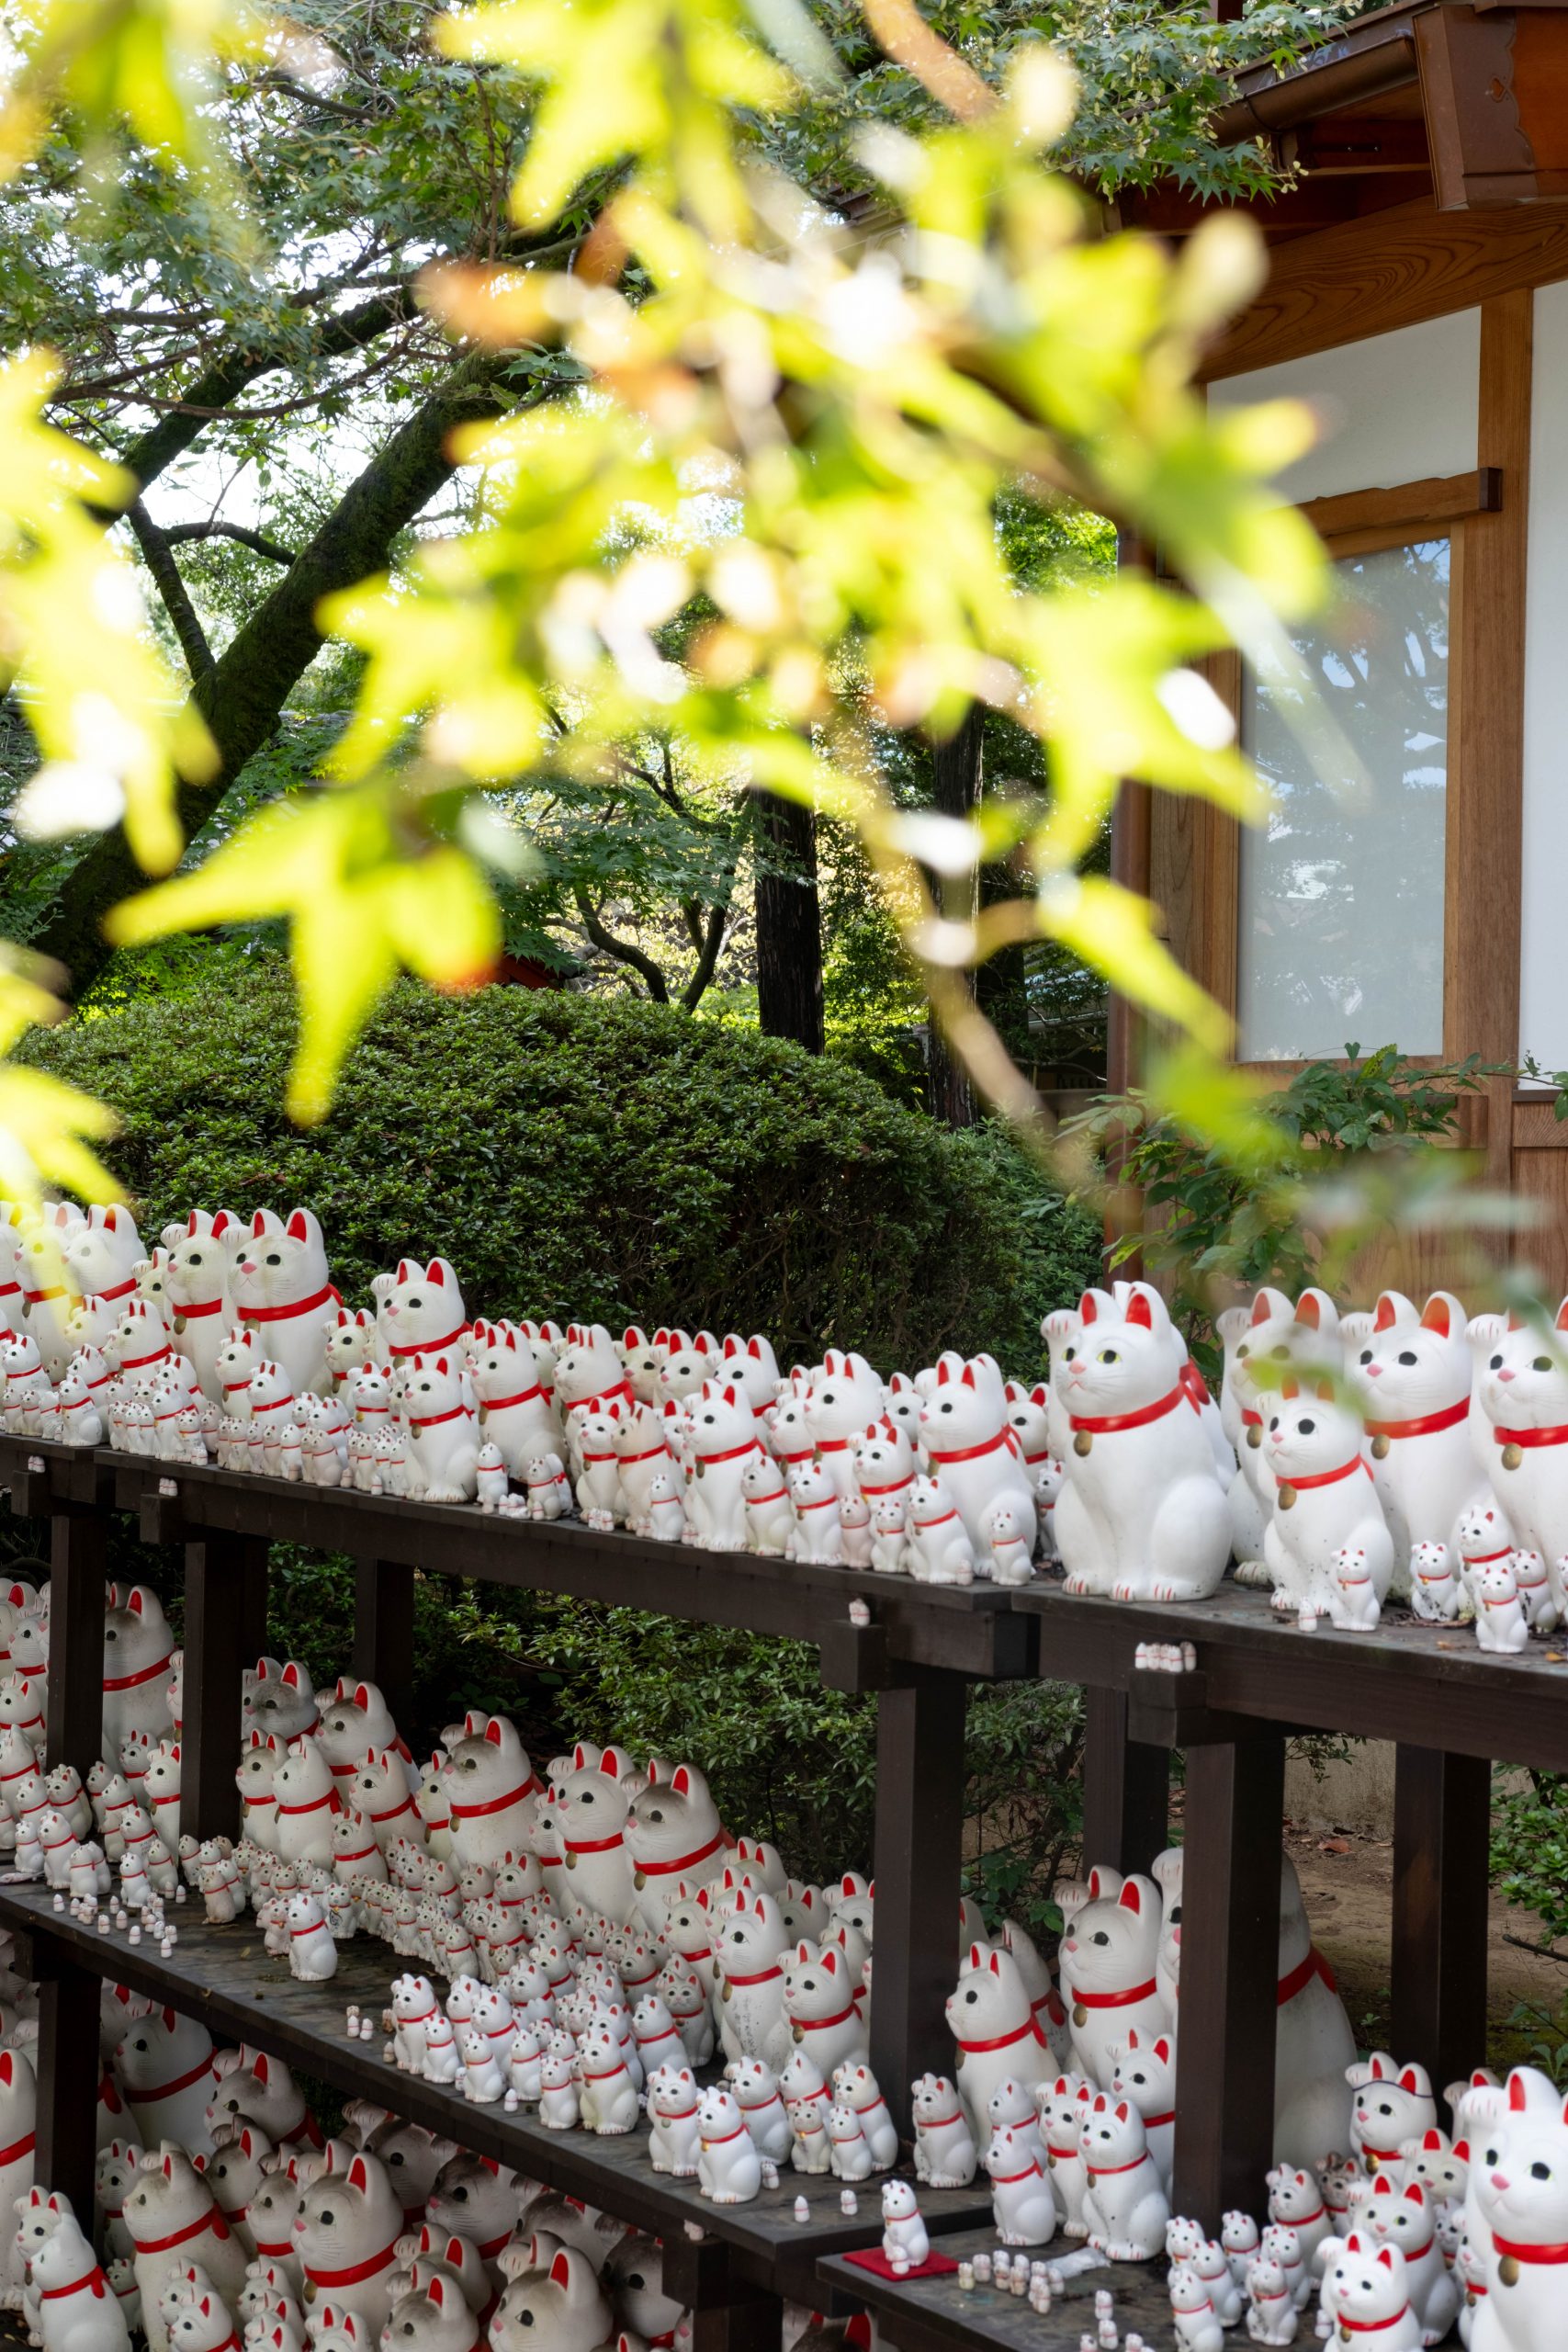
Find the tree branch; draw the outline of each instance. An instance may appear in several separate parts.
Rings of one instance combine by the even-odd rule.
[[[194,838],[218,809],[237,775],[271,736],[286,700],[323,641],[314,617],[320,601],[384,566],[396,536],[423,510],[454,470],[447,446],[456,426],[496,412],[494,379],[506,363],[504,355],[484,353],[464,358],[368,462],[321,527],[220,656],[196,683],[191,699],[207,721],[218,746],[220,763],[213,777],[199,786],[186,785],[178,795],[179,816],[187,839]],[[141,878],[120,830],[93,842],[71,871],[34,944],[70,967],[78,993],[89,984],[110,953],[100,930],[103,913]]]
[[[226,537],[246,546],[264,557],[287,568],[295,561],[295,552],[255,529],[220,520],[209,520],[202,522],[189,522],[162,526],[162,537],[169,545],[205,540],[213,537]]]
[[[592,944],[643,978],[652,1001],[669,1003],[667,982],[658,964],[639,947],[608,930],[594,909],[581,886],[574,888],[574,897],[584,930]]]
[[[213,667],[214,657],[200,621],[170,548],[170,536],[152,522],[140,497],[127,509],[127,516],[181,646],[193,684],[202,679]]]
[[[693,1012],[712,980],[727,927],[728,907],[720,902],[709,910],[702,949],[697,964],[681,999],[682,1009]]]

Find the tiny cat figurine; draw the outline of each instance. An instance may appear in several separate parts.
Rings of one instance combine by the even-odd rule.
[[[1177,2352],[1223,2352],[1224,2335],[1206,2286],[1190,2264],[1177,2263],[1170,2269],[1168,2281]]]
[[[931,2251],[929,2233],[918,2205],[915,2190],[908,2181],[893,2180],[882,2185],[881,2202],[884,2229],[881,2250],[889,2263],[900,2255],[907,2259],[912,2272],[929,2261]]]
[[[1407,2292],[1403,2255],[1391,2245],[1374,2246],[1371,2239],[1353,2230],[1342,2243],[1329,2250],[1324,2271],[1322,2303],[1331,2324],[1331,2335],[1338,2345],[1358,2346],[1358,2352],[1416,2352],[1423,2340]],[[1497,2339],[1499,2352],[1506,2339]]]
[[[1129,2031],[1125,2044],[1113,2047],[1110,2090],[1117,2099],[1126,2098],[1137,2110],[1144,2121],[1147,2143],[1166,2189],[1169,2193],[1174,2148],[1176,2061],[1175,2036],[1165,2033],[1151,2040],[1140,2036],[1135,2029]]]
[[[1502,1654],[1517,1654],[1529,1646],[1529,1628],[1519,1596],[1511,1556],[1507,1560],[1495,1561],[1481,1568],[1471,1581],[1474,1599],[1477,1644],[1480,1648]]]
[[[1140,1283],[1086,1292],[1080,1304],[1081,1331],[1064,1351],[1065,1383],[1074,1434],[1066,1483],[1055,1506],[1055,1532],[1069,1589],[1146,1600],[1203,1599],[1216,1588],[1231,1554],[1231,1517],[1194,1389],[1185,1374],[1186,1350],[1157,1292]]]
[[[404,1367],[407,1438],[408,1491],[412,1498],[429,1502],[459,1503],[475,1500],[479,1446],[476,1419],[462,1363],[454,1352],[444,1351],[427,1355],[416,1352]]]
[[[840,1494],[831,1470],[809,1457],[788,1471],[790,1499],[795,1523],[791,1555],[798,1561],[840,1565],[844,1557]]]
[[[1268,2346],[1288,2346],[1296,2341],[1300,2319],[1295,2299],[1286,2281],[1285,2271],[1278,2261],[1259,2256],[1248,2264],[1245,2282],[1248,2297],[1247,2324],[1248,2335],[1254,2343]]]
[[[1337,1401],[1332,1385],[1324,1381],[1306,1392],[1289,1378],[1265,1404],[1264,1453],[1276,1484],[1273,1512],[1264,1534],[1264,1557],[1274,1581],[1273,1606],[1286,1612],[1330,1611],[1339,1592],[1338,1555],[1361,1553],[1377,1602],[1386,1597],[1393,1569],[1393,1547],[1362,1446],[1362,1431],[1357,1415]]]
[[[665,2064],[655,2068],[647,2082],[648,2109],[650,2126],[649,2154],[654,2170],[681,2178],[696,2177],[700,2139],[698,2086],[690,2067]]]
[[[976,1573],[975,1550],[951,1490],[941,1475],[915,1476],[908,1495],[905,1519],[907,1543],[902,1564],[916,1580],[936,1584],[972,1584]],[[1003,1504],[993,1506],[993,1514],[1009,1507]]]
[[[1158,2172],[1147,2147],[1142,2120],[1129,2104],[1100,2094],[1084,2117],[1080,2143],[1088,2177],[1084,2211],[1089,2245],[1113,2261],[1148,2261],[1162,2250],[1170,2211]]]
[[[761,2184],[761,2159],[736,2099],[727,2086],[716,2086],[700,2093],[698,2107],[699,2142],[698,2178],[700,2193],[717,2203],[732,2204],[747,2202],[758,2196]]]
[[[758,1454],[743,1464],[741,1483],[745,1504],[747,1532],[747,1548],[762,1557],[786,1557],[791,1555],[796,1527],[795,1514],[784,1477],[771,1455]]]
[[[1036,2151],[1039,2143],[1032,2132],[1026,2135],[1002,2124],[991,2129],[982,2160],[992,2185],[993,2214],[997,2233],[1006,2245],[1044,2246],[1055,2237],[1060,2215],[1049,2175],[1043,2170]]]
[[[966,2189],[981,2164],[957,2088],[944,2075],[922,2075],[912,2090],[912,2112],[915,2116],[915,2176],[935,2189]]]
[[[1404,2258],[1407,2293],[1425,2343],[1436,2344],[1445,2336],[1457,2317],[1462,2296],[1437,2241],[1435,2217],[1421,2183],[1413,2180],[1399,2188],[1387,2172],[1380,2174],[1360,2208],[1357,2229],[1379,2243],[1397,2246]]]

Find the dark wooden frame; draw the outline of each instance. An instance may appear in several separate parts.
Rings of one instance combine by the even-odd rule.
[[[1167,1837],[1168,1758],[1179,1747],[1188,1758],[1183,2089],[1177,2118],[1179,2198],[1213,2226],[1227,2205],[1258,2203],[1271,2122],[1270,2068],[1277,1942],[1274,1905],[1284,1736],[1298,1726],[1379,1734],[1402,1742],[1394,1905],[1394,2039],[1443,2080],[1473,2054],[1483,2004],[1485,1780],[1499,1723],[1515,1760],[1568,1770],[1568,1681],[1539,1653],[1493,1659],[1440,1630],[1391,1623],[1372,1637],[1287,1627],[1259,1596],[1227,1584],[1210,1602],[1158,1609],[1072,1596],[1044,1577],[1024,1589],[934,1589],[858,1572],[686,1551],[569,1524],[538,1527],[463,1512],[0,1438],[0,1474],[17,1512],[52,1520],[51,1738],[85,1761],[97,1742],[105,1514],[130,1509],[148,1540],[184,1544],[187,1589],[186,1762],[190,1826],[202,1835],[237,1826],[232,1771],[239,1665],[265,1623],[265,1544],[274,1537],[350,1551],[358,1564],[355,1668],[392,1685],[406,1668],[414,1562],[441,1575],[519,1583],[815,1641],[829,1682],[879,1694],[876,1883],[884,1936],[874,2014],[874,2063],[896,2104],[917,2071],[952,2069],[941,2003],[954,1975],[963,1787],[963,1715],[967,1680],[1037,1672],[1087,1686],[1085,1817],[1090,1857],[1145,1870]],[[334,1988],[274,1987],[243,1930],[215,1931],[216,1974],[189,1930],[172,1959],[80,1932],[38,1890],[0,1889],[0,1923],[23,1935],[43,1985],[39,2124],[40,2176],[81,2197],[90,2182],[98,1974],[107,1971],[309,2065],[330,2080],[424,2119],[433,2100],[459,2137],[632,2220],[651,2221],[664,2188],[583,2138],[558,2139],[492,2110],[461,2109],[333,2038],[344,1983],[387,1962],[355,1951]],[[879,2233],[869,2199],[857,2228],[825,2211],[797,2233],[755,2211],[705,2218],[699,2245],[659,2205],[678,2274],[701,2308],[704,2346],[756,2343],[776,2323],[778,2296],[807,2294],[815,2264]],[[1137,1644],[1186,1637],[1197,1645],[1198,1670],[1174,1677],[1139,1668]],[[941,2225],[971,2227],[975,2208],[957,2201]],[[851,1621],[849,1600],[865,1601],[870,1623]]]

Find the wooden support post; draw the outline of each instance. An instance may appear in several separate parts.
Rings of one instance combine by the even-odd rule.
[[[180,1826],[199,1839],[239,1835],[241,1807],[233,1770],[241,1741],[241,1679],[245,1662],[254,1663],[264,1645],[267,1548],[259,1537],[216,1533],[185,1546],[184,1702]],[[264,1633],[262,1645],[254,1640],[258,1612]]]
[[[355,1673],[378,1686],[394,1718],[401,1718],[412,1694],[413,1661],[413,1568],[407,1565],[365,1557],[355,1561],[355,1613],[353,1657]]]
[[[874,1860],[878,1953],[871,2024],[872,2066],[901,2135],[910,2134],[910,2086],[922,2072],[952,2072],[952,2044],[943,2007],[956,1981],[959,1949],[958,1903],[964,1816],[965,1683],[958,1675],[916,1669],[906,1686],[878,1694]]]
[[[102,1753],[103,1671],[107,1517],[100,1511],[61,1510],[51,1521],[51,1630],[47,1714],[47,1755],[50,1765],[73,1764],[85,1781]]]
[[[693,2312],[693,2352],[778,2352],[784,2323],[784,2305],[780,2298],[762,2289],[738,2282],[730,2290],[735,2299],[709,2308],[699,2303]]]
[[[1218,2235],[1223,2211],[1239,2208],[1264,2217],[1266,2173],[1272,2161],[1284,1742],[1281,1736],[1194,1747],[1187,1761],[1180,1979],[1180,2065],[1178,2077],[1173,2208]]]
[[[78,2215],[92,2214],[100,2065],[99,2052],[101,1978],[51,1950],[41,1961],[39,2018],[35,2179],[69,2197]]]
[[[1486,2037],[1490,1766],[1485,1759],[1400,1744],[1396,1751],[1391,2002],[1393,2044],[1401,2061],[1415,2060],[1426,2067],[1435,2086],[1462,2076],[1482,2059]]]
[[[1168,1845],[1169,1755],[1165,1749],[1128,1739],[1128,1699],[1122,1690],[1090,1686],[1085,1692],[1082,1859],[1085,1871],[1098,1863],[1128,1873],[1147,1871],[1157,1854]]]

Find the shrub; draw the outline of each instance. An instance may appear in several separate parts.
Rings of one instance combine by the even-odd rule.
[[[774,1041],[647,1004],[500,989],[453,1001],[406,985],[391,994],[350,1061],[333,1116],[313,1130],[293,1128],[280,1108],[294,1019],[288,988],[264,978],[246,989],[171,1001],[152,998],[28,1040],[26,1057],[108,1100],[124,1123],[111,1157],[152,1231],[189,1206],[313,1205],[321,1218],[340,1289],[352,1301],[400,1254],[445,1254],[459,1268],[470,1310],[769,1331],[784,1360],[853,1344],[886,1369],[928,1363],[942,1347],[983,1348],[1024,1372],[1040,1363],[1039,1316],[1091,1278],[1099,1255],[1093,1226],[1044,1183],[996,1129],[953,1135],[895,1105],[860,1074]]]

